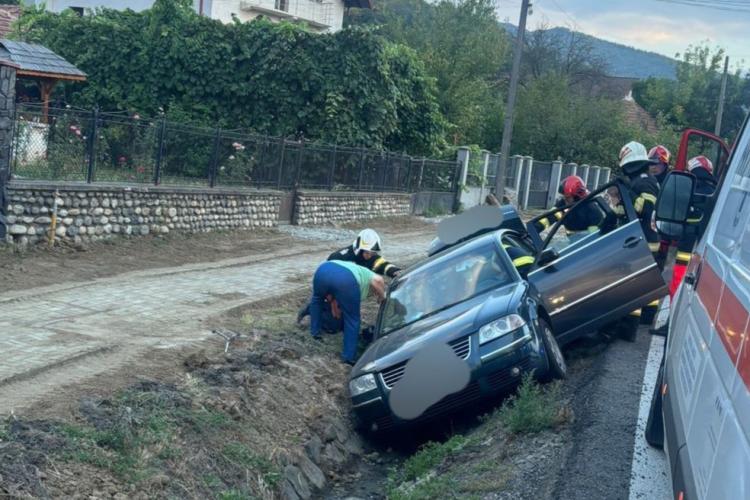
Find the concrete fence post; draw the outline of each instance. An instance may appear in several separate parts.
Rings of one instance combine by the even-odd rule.
[[[16,67],[7,63],[1,63],[0,68],[0,243],[6,239],[7,231],[6,209],[8,204],[7,185],[10,180],[11,170],[11,161],[15,112]]]
[[[584,184],[588,185],[589,172],[590,168],[588,164],[584,164],[580,166],[579,166],[577,170],[578,170],[578,174],[577,175],[581,177],[583,180]]]
[[[527,209],[528,207],[529,194],[532,175],[533,167],[533,157],[527,156],[522,158],[525,164],[523,179],[523,196],[522,209]]]
[[[523,157],[519,155],[514,155],[510,158],[514,174],[514,185],[513,187],[515,191],[517,196],[520,195],[521,184],[521,180],[523,169]]]
[[[462,187],[466,185],[469,166],[470,154],[470,150],[466,147],[459,147],[457,153],[457,160],[461,166],[460,181],[460,186]]]
[[[610,182],[611,170],[610,168],[606,167],[605,167],[601,169],[600,178],[601,186]]]
[[[553,161],[547,197],[545,208],[550,209],[554,206],[558,192],[558,188],[561,182],[563,163],[560,161]]]
[[[491,153],[486,150],[482,150],[482,172],[480,181],[480,185],[479,204],[481,205],[483,201],[485,194],[485,187],[487,183],[487,175],[490,161]]]
[[[568,176],[578,175],[578,167],[576,163],[570,163],[564,165],[570,169],[570,172],[566,174],[566,178]]]
[[[592,177],[593,183],[592,181],[593,188],[594,190],[598,188],[600,184],[599,185],[600,179],[600,167],[598,166],[592,166],[590,170],[590,174]]]

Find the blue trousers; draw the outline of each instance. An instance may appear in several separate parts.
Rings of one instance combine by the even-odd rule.
[[[311,328],[311,334],[316,337],[321,336],[323,311],[326,306],[325,301],[327,295],[331,295],[337,302],[343,317],[343,349],[341,357],[344,361],[351,362],[355,361],[361,318],[360,304],[361,300],[360,288],[353,274],[347,269],[332,262],[323,262],[316,271],[313,280],[313,292],[310,304]]]

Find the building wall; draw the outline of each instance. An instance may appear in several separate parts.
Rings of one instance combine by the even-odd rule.
[[[225,23],[232,22],[232,14],[245,23],[259,16],[263,15],[272,20],[277,21],[283,18],[269,13],[252,10],[246,10],[240,7],[242,0],[202,0],[193,0],[194,9],[198,12],[202,8],[204,14]],[[138,12],[150,8],[153,4],[153,0],[48,0],[46,3],[47,9],[53,12],[60,12],[68,8],[78,7],[86,9],[93,9],[97,7],[105,7],[121,10],[130,9]],[[342,27],[345,7],[342,0],[323,0],[326,4],[330,4],[326,16],[331,24],[329,29],[310,25],[310,29],[314,31],[339,31]],[[302,13],[312,12],[321,5],[313,0],[287,0],[291,14],[297,10]],[[258,4],[273,8],[275,0],[245,0],[251,4]],[[41,4],[42,0],[34,0],[36,4]]]

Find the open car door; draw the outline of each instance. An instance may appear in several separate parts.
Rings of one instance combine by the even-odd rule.
[[[725,172],[730,152],[729,148],[723,140],[715,135],[701,130],[693,129],[687,129],[682,133],[678,154],[675,163],[674,169],[678,171],[685,171],[687,168],[687,163],[689,159],[699,155],[703,155],[710,159],[714,166],[714,175],[717,180],[722,178]]]
[[[627,188],[618,180],[602,187],[567,210],[556,224],[551,227],[536,258],[535,268],[528,274],[528,281],[536,287],[542,297],[551,319],[553,330],[559,341],[564,343],[605,324],[619,319],[667,293],[667,287],[653,258],[637,217]],[[606,203],[607,207],[619,197],[622,214],[618,215],[610,211],[597,230],[581,235],[566,235],[564,225],[567,218],[575,216],[576,210],[583,210],[586,203]],[[534,218],[528,225],[531,232],[535,222],[556,211]]]

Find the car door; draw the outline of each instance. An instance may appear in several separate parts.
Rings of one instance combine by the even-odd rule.
[[[544,249],[537,257],[537,261],[549,249],[554,249],[557,257],[543,265],[539,265],[529,273],[528,280],[535,286],[542,297],[556,336],[563,343],[626,315],[630,312],[666,294],[667,286],[652,256],[634,209],[627,188],[618,180],[597,190],[583,201],[569,209],[558,223],[551,228],[544,241]],[[608,202],[619,198],[621,208],[619,217],[613,213],[600,225],[599,230],[567,242],[563,234],[565,219],[570,217],[588,201],[601,194]],[[613,224],[612,216],[617,219]]]

